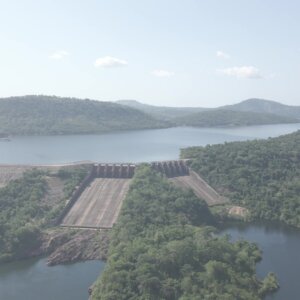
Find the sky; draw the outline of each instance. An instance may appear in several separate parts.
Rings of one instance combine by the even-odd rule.
[[[284,0],[119,0],[0,0],[0,97],[39,94],[67,97],[87,98],[104,101],[113,101],[121,99],[135,99],[152,105],[213,107],[236,103],[249,98],[261,98],[273,100],[292,105],[300,105],[300,1]]]

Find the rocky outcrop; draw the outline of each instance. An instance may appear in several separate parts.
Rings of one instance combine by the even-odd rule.
[[[58,228],[47,232],[44,236],[40,247],[29,256],[47,255],[47,264],[51,266],[59,264],[87,260],[106,260],[109,243],[108,232],[107,230],[74,229],[64,228]]]

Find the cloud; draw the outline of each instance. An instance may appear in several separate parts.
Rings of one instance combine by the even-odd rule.
[[[230,57],[230,55],[224,52],[219,50],[219,51],[216,52],[216,56],[219,58],[224,59],[229,59]]]
[[[128,65],[128,63],[127,61],[116,58],[110,56],[106,56],[104,57],[103,57],[96,59],[95,63],[95,67],[110,68],[116,67],[120,67]]]
[[[175,73],[166,70],[158,69],[159,70],[154,70],[152,73],[152,75],[159,77],[170,77],[176,74],[173,74]]]
[[[243,66],[239,67],[234,67],[223,69],[217,71],[228,76],[230,76],[238,78],[255,79],[259,79],[263,78],[263,77],[260,72],[256,67],[250,66]]]
[[[66,51],[64,50],[60,50],[62,51],[57,51],[50,55],[49,57],[52,59],[54,59],[59,60],[64,58],[70,54]]]

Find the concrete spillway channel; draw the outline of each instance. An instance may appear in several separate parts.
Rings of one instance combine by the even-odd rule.
[[[129,187],[130,179],[117,178],[95,178],[87,188],[83,192],[63,220],[62,225],[65,226],[95,228],[111,228],[115,222],[119,213],[121,206]]]
[[[131,180],[134,175],[136,165],[132,164],[95,164],[89,178],[84,188],[72,204],[63,218],[60,226],[84,228],[111,228],[116,221],[120,211],[122,204],[128,191]],[[150,164],[153,169],[162,173],[172,181],[177,187],[192,189],[195,194],[206,201],[208,205],[224,204],[227,200],[222,197],[197,174],[189,169],[184,160],[175,161],[155,162]]]

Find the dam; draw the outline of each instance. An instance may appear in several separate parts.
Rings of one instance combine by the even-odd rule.
[[[120,211],[123,202],[129,189],[130,183],[133,177],[138,164],[125,163],[119,164],[113,164],[101,163],[93,165],[90,172],[83,181],[74,193],[58,221],[60,225],[65,227],[106,229],[111,228],[116,221]],[[196,195],[206,201],[208,205],[214,205],[223,204],[228,200],[221,196],[211,187],[196,173],[190,170],[185,160],[174,160],[168,161],[151,162],[150,165],[153,169],[161,173],[177,186],[181,188],[192,189]]]

